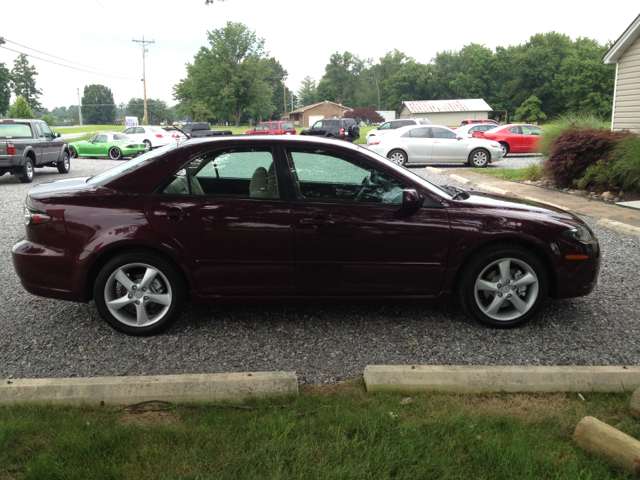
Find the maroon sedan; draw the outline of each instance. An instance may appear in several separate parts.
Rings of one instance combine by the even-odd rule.
[[[582,220],[565,211],[522,199],[438,186],[360,146],[304,137],[248,136],[190,140],[154,150],[95,177],[64,180],[31,188],[24,207],[26,238],[13,247],[13,263],[24,287],[33,294],[78,302],[94,301],[101,315],[113,328],[131,335],[152,335],[164,329],[177,319],[186,301],[201,306],[228,303],[260,305],[273,302],[404,301],[458,305],[470,316],[491,327],[515,327],[534,317],[548,295],[558,298],[590,294],[598,277],[600,254],[598,241]]]
[[[473,133],[472,137],[492,140],[500,143],[502,148],[502,157],[504,157],[509,153],[531,153],[536,151],[536,145],[538,141],[544,133],[544,130],[538,126],[526,124],[511,124],[499,127],[484,132],[479,131]]]

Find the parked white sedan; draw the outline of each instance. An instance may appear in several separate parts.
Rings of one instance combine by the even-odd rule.
[[[149,150],[175,142],[171,135],[166,132],[162,127],[152,126],[137,126],[133,127],[129,127],[122,131],[130,137],[137,143],[144,143]]]
[[[417,125],[399,128],[376,139],[367,146],[370,150],[387,158],[398,165],[405,165],[409,163],[443,163],[458,162],[467,163],[473,167],[486,167],[489,163],[500,160],[502,152],[498,142],[460,136],[448,127],[434,125],[426,126]]]

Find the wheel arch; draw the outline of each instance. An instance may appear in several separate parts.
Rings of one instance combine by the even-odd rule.
[[[184,282],[185,288],[190,292],[194,286],[188,277],[184,270],[183,265],[170,255],[157,248],[142,244],[126,244],[117,246],[105,252],[93,262],[86,277],[84,286],[85,292],[85,297],[88,301],[93,299],[93,292],[95,283],[100,270],[113,258],[118,255],[134,250],[156,255],[174,266]],[[190,295],[187,295],[187,298],[190,302]]]
[[[389,150],[385,156],[387,158],[389,158],[389,155],[393,152],[397,151],[401,152],[406,156],[407,160],[408,163],[409,159],[409,156],[406,150],[400,147],[396,147]]]
[[[473,250],[468,253],[456,271],[453,284],[453,291],[456,292],[458,290],[461,277],[467,266],[472,260],[477,252],[495,245],[502,244],[512,244],[527,249],[537,257],[543,265],[547,274],[548,282],[548,295],[552,298],[556,296],[557,290],[557,277],[555,268],[550,258],[542,248],[534,242],[519,238],[511,238],[507,237],[489,241],[476,246]]]

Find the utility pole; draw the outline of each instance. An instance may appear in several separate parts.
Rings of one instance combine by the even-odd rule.
[[[77,89],[78,99],[78,104],[79,116],[79,120],[81,127],[83,124],[82,119],[81,104],[79,92],[79,88]]]
[[[142,40],[131,40],[134,42],[138,43],[142,46],[143,68],[143,75],[142,82],[143,80],[144,100],[144,113],[143,122],[148,123],[147,103],[146,90],[146,83],[145,62],[145,58],[147,50],[146,47],[147,44],[155,43],[153,40],[149,41],[144,41],[144,35]]]
[[[284,104],[284,118],[282,119],[286,120],[288,119],[287,115],[287,111],[286,92],[286,86],[283,81],[283,86]]]

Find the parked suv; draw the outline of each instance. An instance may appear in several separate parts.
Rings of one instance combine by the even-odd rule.
[[[501,124],[497,121],[493,119],[465,119],[467,120],[462,120],[461,125],[462,126],[470,124],[477,124],[490,123],[495,125],[496,126],[501,126]]]
[[[243,133],[248,134],[269,134],[282,135],[286,134],[291,135],[296,135],[296,129],[291,121],[265,121],[267,122],[262,122],[257,125],[252,129]]]
[[[382,135],[391,131],[405,126],[416,125],[430,125],[431,123],[428,119],[424,118],[406,118],[402,119],[396,119],[388,121],[382,124],[376,129],[369,132],[366,134],[367,145],[371,144],[370,143],[370,138],[373,137]]]
[[[355,120],[351,118],[340,118],[338,119],[325,119],[315,122],[312,127],[301,131],[299,135],[306,135],[323,136],[329,138],[335,138],[352,142],[360,138],[360,130]]]
[[[34,168],[40,168],[45,166],[58,168],[59,173],[66,174],[70,171],[70,155],[67,141],[62,138],[59,133],[53,133],[49,127],[44,121],[33,119],[5,119],[0,121],[0,176],[6,173],[15,174],[22,183],[30,183],[34,176]]]

